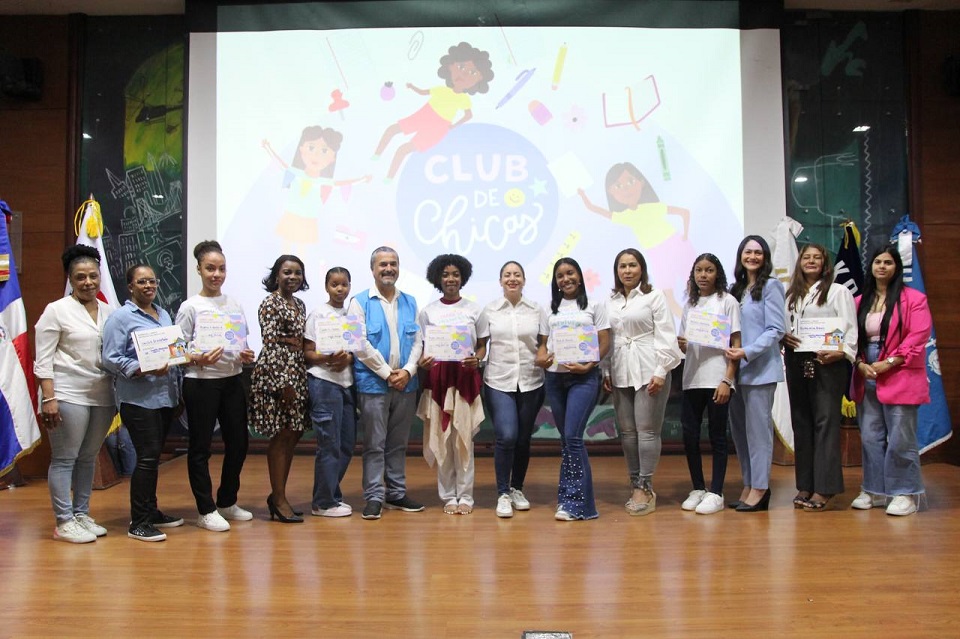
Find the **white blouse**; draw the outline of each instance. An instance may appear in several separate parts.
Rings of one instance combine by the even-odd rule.
[[[547,352],[553,353],[553,342],[552,331],[557,328],[566,327],[588,326],[593,325],[597,331],[606,330],[610,327],[605,303],[588,300],[587,307],[581,310],[575,299],[563,299],[559,304],[557,313],[548,314],[548,329]],[[565,366],[555,361],[546,371],[568,373],[569,369]]]
[[[98,300],[98,317],[96,323],[91,317],[86,308],[71,295],[48,304],[35,327],[35,340],[36,354],[34,373],[37,378],[53,380],[56,399],[85,406],[114,406],[113,376],[103,369],[101,363],[101,336],[104,323],[113,310],[106,304]]]
[[[489,387],[502,392],[527,392],[541,387],[544,382],[543,369],[534,366],[540,337],[548,334],[547,316],[545,310],[538,304],[522,296],[515,306],[503,297],[488,304],[483,311],[489,337],[487,348],[487,361],[484,373],[484,381]]]
[[[649,383],[653,377],[665,378],[668,372],[679,365],[683,355],[678,346],[673,318],[662,290],[655,289],[645,294],[635,287],[626,297],[621,293],[614,293],[607,303],[607,312],[610,318],[612,345],[609,356],[609,375],[613,386],[617,388],[633,388],[637,390]]]
[[[821,306],[817,305],[816,300],[820,292],[820,282],[816,282],[810,289],[803,299],[798,300],[794,309],[789,309],[789,300],[785,305],[785,314],[789,332],[795,335],[799,333],[799,322],[801,318],[839,317],[841,321],[841,329],[844,333],[843,344],[844,355],[852,363],[856,359],[858,336],[858,329],[856,309],[852,294],[844,285],[832,283],[828,291],[826,302]]]

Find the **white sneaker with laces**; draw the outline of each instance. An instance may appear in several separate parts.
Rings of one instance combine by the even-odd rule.
[[[696,513],[706,515],[713,514],[724,510],[725,505],[724,504],[723,496],[708,491],[706,494],[697,506],[695,510]]]
[[[230,524],[221,516],[219,512],[215,510],[210,513],[199,515],[196,525],[200,528],[216,532],[224,532],[230,530]]]
[[[696,510],[698,506],[707,494],[707,490],[695,489],[689,493],[688,497],[682,502],[681,507],[683,511],[692,511]]]
[[[85,513],[81,513],[74,516],[76,520],[83,528],[92,533],[97,537],[104,537],[108,532],[106,528],[97,524],[95,520]]]
[[[496,509],[496,515],[501,518],[508,518],[513,517],[513,503],[510,494],[501,494],[498,499]]]
[[[528,511],[531,507],[530,503],[522,491],[511,487],[509,496],[515,510],[522,511]]]
[[[78,522],[75,517],[58,524],[54,530],[53,539],[77,544],[94,542],[97,538],[95,534],[89,531]]]
[[[555,520],[562,521],[573,521],[576,519],[573,515],[566,511],[562,509],[558,508],[555,514]]]
[[[917,512],[917,507],[915,499],[909,495],[896,495],[886,509],[886,514],[896,516],[906,516]]]
[[[860,510],[868,510],[874,507],[882,507],[885,502],[885,498],[882,496],[873,495],[865,491],[861,491],[857,498],[854,499],[851,505],[852,508]]]
[[[342,507],[348,508],[352,514],[353,510],[353,509],[351,505],[341,501],[339,504]]]
[[[312,509],[311,514],[314,516],[338,518],[352,516],[352,508],[344,504],[337,504],[339,505],[326,509]]]
[[[253,519],[253,515],[251,512],[244,509],[235,504],[225,508],[217,508],[217,511],[221,517],[227,520],[248,521]]]

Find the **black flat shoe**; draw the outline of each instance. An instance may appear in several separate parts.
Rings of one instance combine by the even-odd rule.
[[[281,523],[303,523],[304,521],[302,517],[295,514],[291,517],[288,517],[281,513],[274,503],[271,494],[266,501],[270,515],[271,522],[276,518]]]
[[[756,504],[751,506],[741,502],[736,508],[736,512],[750,512],[767,511],[769,507],[769,503],[771,495],[770,489],[768,488],[762,497]]]
[[[738,509],[741,504],[741,500],[737,500],[731,502],[727,504],[727,508],[734,509]]]

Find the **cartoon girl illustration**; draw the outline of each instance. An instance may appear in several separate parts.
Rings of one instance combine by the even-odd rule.
[[[316,244],[319,239],[317,220],[321,209],[329,197],[334,187],[341,187],[357,183],[370,181],[371,175],[342,180],[333,180],[337,156],[343,138],[342,134],[332,129],[319,126],[308,126],[303,131],[291,165],[287,165],[275,152],[268,140],[262,140],[262,146],[285,170],[284,187],[289,189],[284,212],[274,231],[283,239],[283,251],[291,254],[297,245]]]
[[[472,119],[470,95],[487,92],[494,75],[488,52],[479,50],[464,41],[457,45],[449,48],[448,53],[441,58],[437,74],[446,84],[428,89],[421,89],[408,82],[406,86],[419,95],[429,96],[429,101],[413,114],[389,126],[382,135],[373,159],[377,160],[394,137],[401,134],[414,136],[398,148],[391,163],[387,176],[388,181],[393,179],[406,156],[415,150],[422,152],[438,144],[450,130]],[[464,112],[460,120],[454,121],[459,112]]]
[[[610,219],[613,223],[627,226],[633,231],[648,262],[651,279],[658,282],[658,287],[663,289],[673,314],[679,317],[683,311],[674,290],[682,290],[686,283],[686,276],[682,269],[674,268],[673,264],[691,263],[695,255],[693,248],[688,239],[691,212],[687,209],[662,203],[642,173],[631,162],[617,163],[608,171],[605,181],[609,210],[603,208],[592,203],[582,188],[577,190],[587,209]],[[682,237],[667,219],[668,214],[680,217],[683,223]]]

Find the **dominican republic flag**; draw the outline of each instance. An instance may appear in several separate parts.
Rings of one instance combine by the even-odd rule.
[[[119,299],[115,290],[102,240],[104,225],[99,203],[92,196],[81,205],[75,217],[75,232],[77,236],[77,244],[93,247],[99,252],[101,258],[100,265],[100,290],[97,297],[115,310],[120,307]],[[66,285],[65,296],[72,292],[68,281]]]
[[[32,361],[29,350],[26,315],[20,292],[7,229],[8,216],[11,211],[4,201],[0,200],[0,258],[0,280],[4,276],[10,278],[0,282],[0,477],[10,471],[18,458],[32,451],[40,440],[40,432],[36,416],[37,409]]]
[[[836,255],[834,271],[835,275],[835,282],[848,288],[855,297],[861,293],[864,279],[864,274],[859,252],[860,240],[860,232],[853,221],[844,224],[844,236]]]
[[[936,342],[935,328],[931,325],[931,335],[926,347],[926,369],[929,382],[930,403],[919,406],[917,433],[919,450],[921,454],[948,440],[952,435],[952,423],[944,391]],[[904,266],[903,278],[906,285],[925,294],[925,288],[915,246],[920,240],[920,228],[905,214],[895,226],[891,235],[891,243],[896,243]]]

